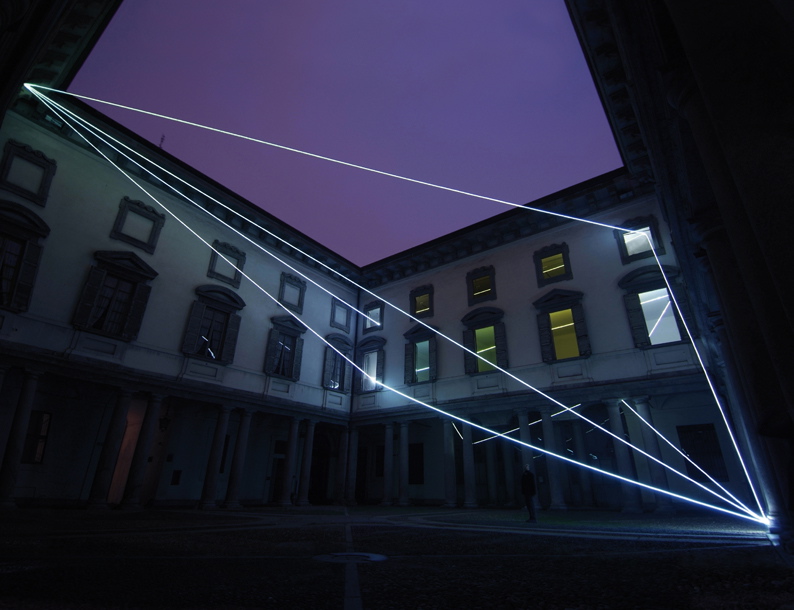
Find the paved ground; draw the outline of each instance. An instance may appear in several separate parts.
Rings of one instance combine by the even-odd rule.
[[[540,523],[530,526],[520,510],[479,510],[313,507],[305,509],[260,509],[234,512],[156,511],[20,510],[0,514],[0,609],[233,608],[424,608],[530,608],[553,609],[656,608],[772,608],[794,610],[794,567],[782,560],[759,525],[731,518],[691,513],[662,518],[595,512],[540,513]]]

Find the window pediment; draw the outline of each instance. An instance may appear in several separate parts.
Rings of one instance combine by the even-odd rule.
[[[107,266],[112,267],[114,271],[129,275],[140,281],[150,280],[155,278],[158,274],[155,270],[133,252],[125,251],[97,251],[94,255],[95,259]]]
[[[648,265],[632,271],[619,280],[618,285],[621,289],[632,291],[642,290],[651,287],[656,287],[660,285],[664,285],[664,278],[657,265]],[[681,271],[676,267],[663,265],[662,268],[665,275],[671,280],[677,278]]]
[[[45,237],[49,234],[50,230],[49,226],[38,216],[23,206],[9,201],[4,200],[0,202],[0,216],[2,216],[4,224],[13,224],[16,229],[32,233],[39,237]]]
[[[202,285],[195,289],[196,294],[203,300],[214,306],[224,307],[230,310],[239,310],[245,307],[246,305],[242,298],[230,289],[221,286],[213,285]]]
[[[307,328],[308,327],[291,316],[286,316],[276,316],[271,318],[272,326],[281,332],[297,336],[306,332]]]
[[[503,310],[493,307],[481,307],[470,312],[461,319],[462,323],[468,328],[475,328],[485,326],[493,325],[501,321],[504,315]]]
[[[581,301],[584,296],[582,292],[565,290],[560,289],[556,289],[551,291],[539,299],[533,302],[533,306],[538,310],[542,312],[562,308],[569,307]]]
[[[406,340],[413,342],[425,340],[437,334],[438,329],[434,327],[429,328],[418,323],[403,335]]]

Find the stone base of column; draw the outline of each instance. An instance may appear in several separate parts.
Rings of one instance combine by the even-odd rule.
[[[478,508],[478,504],[475,502],[466,502],[463,504],[463,508]]]
[[[671,503],[667,502],[668,503],[657,503],[655,507],[653,512],[656,514],[672,514],[676,512],[675,506]]]
[[[455,502],[447,502],[443,504],[442,507],[447,508],[455,508],[457,507],[457,503]]]
[[[383,501],[382,501],[380,505],[383,506],[392,506],[394,502],[385,500]]]
[[[243,507],[238,501],[234,501],[232,502],[224,503],[223,507],[224,509],[233,510],[238,510],[243,508]]]
[[[109,504],[104,500],[89,500],[86,506],[86,508],[93,510],[109,510],[110,508]]]
[[[552,504],[551,503],[547,510],[560,511],[567,511],[568,509],[567,505],[565,503],[559,502],[558,503]]]
[[[307,500],[299,500],[296,505],[300,507],[304,507],[311,506],[313,505]]]
[[[216,501],[207,500],[205,501],[201,501],[198,506],[198,510],[214,510],[219,508]]]
[[[621,513],[626,514],[640,514],[644,512],[641,506],[635,505],[628,505],[630,506],[625,506],[621,508]]]
[[[407,500],[400,500],[397,506],[404,507],[410,506],[410,502]]]

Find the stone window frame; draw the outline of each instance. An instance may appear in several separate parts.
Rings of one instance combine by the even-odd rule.
[[[573,275],[569,253],[569,246],[564,242],[560,244],[553,244],[540,249],[534,252],[533,256],[535,267],[538,286],[540,288],[550,284],[573,279]],[[565,272],[550,278],[544,278],[543,274],[542,263],[543,259],[557,254],[562,254]]]
[[[214,239],[212,247],[209,265],[207,273],[207,277],[229,284],[235,288],[239,288],[242,280],[242,270],[244,267],[246,259],[246,254],[231,244]],[[234,276],[228,276],[216,270],[218,262],[222,260],[220,255],[228,259],[233,259],[232,263],[235,267]]]
[[[623,298],[627,315],[627,319],[635,347],[639,349],[648,349],[680,344],[689,343],[689,336],[686,328],[676,308],[672,307],[681,339],[676,341],[653,345],[650,340],[644,315],[638,294],[654,290],[668,287],[657,265],[653,264],[644,266],[631,271],[618,281],[618,286],[625,291]],[[694,320],[687,301],[681,294],[675,294],[676,299],[690,329],[695,329]],[[672,266],[663,265],[662,270],[673,288],[678,283],[680,276],[680,269]]]
[[[14,276],[10,283],[10,288],[8,298],[0,294],[0,309],[20,313],[28,310],[32,296],[43,248],[40,242],[50,234],[50,227],[37,215],[20,204],[0,199],[0,233],[10,239],[22,243],[22,251],[14,270]]]
[[[425,285],[413,289],[410,293],[409,311],[413,317],[418,319],[432,317],[434,314],[434,289],[433,285]],[[416,299],[424,295],[428,295],[429,306],[427,310],[418,312],[416,306]]]
[[[122,241],[141,249],[150,254],[154,253],[160,234],[165,222],[165,215],[157,212],[153,207],[149,206],[138,200],[133,200],[126,196],[119,202],[119,210],[110,234],[111,239]],[[152,228],[148,240],[144,241],[123,232],[124,226],[129,214],[135,214],[152,222]]]
[[[368,303],[363,307],[362,312],[367,315],[370,315],[370,312],[378,309],[380,318],[380,325],[376,326],[373,324],[372,326],[368,326],[369,320],[365,317],[362,316],[362,334],[383,330],[384,326],[384,302],[379,300]]]
[[[323,371],[323,380],[322,384],[325,389],[339,393],[350,394],[352,387],[352,374],[353,368],[351,364],[343,358],[331,347],[326,344]],[[333,333],[326,336],[325,340],[349,358],[352,358],[354,350],[353,345],[349,338],[343,335],[337,333]],[[333,386],[334,381],[333,374],[337,360],[341,360],[343,369],[341,377],[341,385]]]
[[[300,377],[302,360],[302,355],[304,340],[302,336],[308,328],[289,314],[284,316],[275,316],[271,318],[272,327],[269,332],[265,355],[264,371],[268,376],[294,381],[298,381]],[[281,353],[282,337],[289,337],[294,340],[294,350],[290,370],[284,373],[277,371],[279,362],[278,358]]]
[[[479,303],[496,299],[495,270],[493,265],[480,267],[467,273],[466,280],[468,300],[468,305],[472,306]],[[490,277],[490,289],[486,295],[474,295],[474,281],[484,277]]]
[[[241,297],[228,288],[221,286],[210,284],[197,287],[195,291],[198,298],[192,303],[187,323],[181,350],[185,356],[209,361],[223,365],[231,364],[233,360],[241,322],[241,317],[236,313],[244,308],[246,304]],[[208,354],[199,352],[206,341],[202,336],[201,328],[207,314],[213,312],[207,310],[213,310],[227,314],[227,318],[221,342],[220,353],[214,357]]]
[[[665,248],[661,238],[658,220],[652,215],[647,215],[633,218],[623,222],[620,226],[626,229],[634,230],[646,227],[650,229],[653,247],[658,257],[665,254]],[[649,250],[632,255],[629,255],[625,244],[624,237],[627,233],[614,228],[613,233],[617,243],[622,264],[625,265],[640,260],[654,256],[653,251]]]
[[[9,138],[5,145],[3,157],[0,167],[0,185],[3,189],[20,196],[42,207],[46,205],[52,181],[57,169],[56,161],[46,156],[43,152],[35,150],[30,146]],[[19,158],[43,169],[42,177],[38,191],[34,192],[8,181],[15,157]]]
[[[307,282],[289,273],[281,272],[278,301],[286,308],[300,315],[303,311]],[[285,292],[288,285],[298,289],[299,293],[297,304],[285,301]]]
[[[463,334],[463,344],[469,351],[464,351],[464,371],[469,376],[493,373],[495,369],[484,371],[479,370],[479,358],[470,352],[476,352],[476,330],[493,326],[494,330],[494,338],[496,350],[496,366],[503,369],[507,369],[509,365],[506,327],[502,321],[504,314],[503,310],[493,307],[481,307],[470,312],[460,320],[466,328]]]
[[[582,302],[584,296],[583,292],[555,289],[533,302],[533,305],[538,312],[537,319],[542,359],[544,363],[551,364],[558,362],[566,362],[590,357],[592,353]],[[579,356],[568,358],[558,359],[556,355],[551,327],[550,314],[565,309],[571,309],[576,334]]]
[[[28,464],[41,464],[43,462],[52,422],[52,412],[40,410],[31,411],[24,442],[21,459],[21,463]]]
[[[332,328],[336,328],[345,332],[345,333],[349,333],[350,331],[352,315],[352,308],[346,303],[337,298],[333,298],[331,310],[330,325]],[[345,311],[346,317],[346,322],[343,324],[337,321],[337,311],[341,309]]]
[[[136,254],[129,251],[98,251],[93,254],[97,264],[90,267],[88,274],[72,319],[72,325],[79,330],[128,342],[134,341],[138,335],[146,309],[151,291],[150,282],[159,274]],[[131,300],[127,309],[122,329],[118,332],[112,332],[94,326],[101,315],[97,316],[97,305],[109,277],[120,279],[133,285]]]
[[[431,328],[418,324],[402,335],[406,338],[404,361],[404,383],[407,385],[415,385],[436,382],[438,375],[438,368],[437,329],[432,327]],[[416,344],[424,341],[428,341],[429,356],[429,379],[422,381],[417,381],[416,377],[415,364]]]
[[[365,355],[369,353],[377,352],[376,371],[375,378],[377,382],[374,388],[363,390],[364,374],[358,371],[356,387],[359,394],[375,392],[384,390],[382,384],[384,379],[385,363],[385,348],[386,338],[373,336],[360,341],[356,349],[356,361],[358,366],[363,369]]]

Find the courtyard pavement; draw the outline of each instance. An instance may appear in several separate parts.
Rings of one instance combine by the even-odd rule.
[[[794,567],[779,554],[762,525],[714,513],[688,512],[665,516],[594,511],[540,511],[538,524],[527,523],[524,510],[328,506],[205,511],[189,510],[86,510],[26,509],[0,513],[0,609],[261,608],[338,608],[346,610],[392,608],[540,608],[544,609],[635,608],[770,608],[794,610]]]

